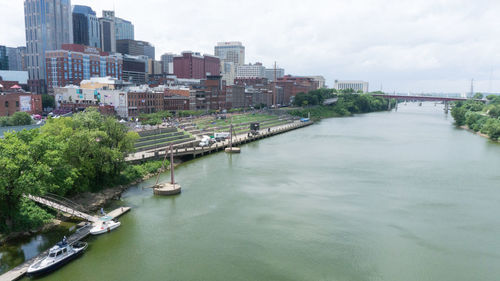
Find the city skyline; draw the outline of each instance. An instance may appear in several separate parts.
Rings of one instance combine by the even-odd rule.
[[[347,1],[316,1],[315,5],[294,1],[285,6],[275,2],[263,4],[259,0],[251,3],[222,1],[211,3],[193,1],[182,4],[176,0],[167,2],[150,0],[143,1],[137,6],[134,1],[124,0],[119,2],[108,1],[74,0],[71,5],[89,5],[100,17],[103,10],[116,10],[116,16],[132,21],[135,27],[135,39],[149,42],[155,46],[158,55],[169,52],[178,54],[186,50],[213,55],[213,49],[217,42],[228,41],[241,41],[246,49],[246,62],[261,62],[267,67],[272,67],[274,61],[287,70],[287,74],[302,75],[323,75],[327,80],[327,85],[332,87],[335,79],[346,80],[362,80],[370,82],[370,89],[403,92],[468,92],[473,77],[475,90],[481,92],[500,92],[500,71],[494,66],[500,62],[500,56],[495,53],[499,39],[492,36],[498,28],[496,13],[500,9],[500,4],[482,0],[480,5],[463,1],[419,2],[399,1],[395,3],[388,1],[359,1],[354,4]],[[4,31],[0,37],[1,44],[11,47],[25,46],[23,1],[0,3],[0,9],[9,11],[0,22],[0,28]],[[192,15],[192,20],[184,21],[185,15]],[[164,17],[165,9],[171,11],[168,17]]]

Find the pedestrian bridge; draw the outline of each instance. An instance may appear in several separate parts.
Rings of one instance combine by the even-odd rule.
[[[42,196],[34,196],[29,194],[24,196],[28,198],[28,199],[56,210],[62,212],[69,214],[73,216],[78,217],[90,222],[97,222],[98,218],[94,216],[88,214],[84,207],[66,198],[53,194],[46,194]]]

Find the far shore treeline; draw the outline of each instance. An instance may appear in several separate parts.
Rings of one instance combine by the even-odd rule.
[[[351,89],[338,91],[334,89],[319,89],[305,93],[300,93],[295,96],[293,105],[302,108],[290,109],[288,112],[292,115],[303,117],[307,117],[310,116],[314,120],[323,118],[348,116],[360,113],[365,113],[388,110],[390,102],[390,107],[392,108],[396,105],[396,100],[391,100],[372,96],[372,94],[384,94],[381,92],[367,93],[355,92]],[[325,100],[338,98],[339,99],[330,105],[323,105]]]
[[[486,97],[487,102],[486,104],[480,101],[474,100],[462,101],[456,102],[451,112],[457,126],[465,126],[475,132],[479,132],[486,135],[495,141],[500,139],[500,96],[494,95],[490,95]],[[479,93],[474,97],[477,99],[482,99],[483,95]]]

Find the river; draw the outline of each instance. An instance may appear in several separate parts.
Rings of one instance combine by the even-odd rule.
[[[41,280],[390,280],[498,280],[500,269],[500,145],[452,126],[452,117],[444,114],[441,105],[426,102],[421,108],[415,104],[401,105],[398,111],[366,114],[348,118],[327,119],[311,126],[243,146],[241,155],[215,154],[185,163],[176,170],[176,180],[183,185],[183,194],[174,198],[153,197],[151,190],[141,188],[154,184],[153,179],[132,188],[125,193],[120,204],[133,207],[132,211],[121,218],[122,226],[115,231],[89,240],[89,249],[82,257]],[[163,175],[162,180],[168,181],[169,175]]]

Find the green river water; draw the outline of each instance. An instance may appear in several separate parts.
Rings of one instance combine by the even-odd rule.
[[[500,145],[452,126],[452,117],[444,114],[441,105],[425,103],[421,108],[415,104],[401,105],[398,111],[366,114],[348,118],[327,119],[311,126],[243,146],[241,155],[215,154],[185,163],[176,170],[176,179],[183,187],[182,195],[172,198],[154,197],[150,189],[141,188],[154,184],[153,179],[132,188],[125,193],[120,204],[133,207],[132,211],[120,218],[122,225],[115,232],[88,239],[89,247],[83,256],[41,280],[361,280],[500,280]],[[161,180],[168,181],[169,175],[165,174]]]

